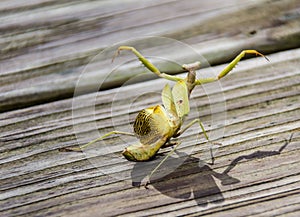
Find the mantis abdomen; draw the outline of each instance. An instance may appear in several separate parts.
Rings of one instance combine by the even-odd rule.
[[[124,150],[122,153],[124,157],[128,160],[133,161],[147,161],[154,157],[155,155],[162,146],[167,142],[168,138],[168,136],[166,136],[159,139],[155,142],[150,144],[144,144],[140,143],[131,145],[124,149]]]
[[[147,108],[140,111],[135,120],[133,126],[136,136],[141,141],[137,144],[131,145],[124,150],[122,154],[124,155],[126,159],[133,161],[146,161],[152,158],[157,152],[174,134],[179,129],[180,125],[179,123],[173,123],[174,121],[170,119],[169,115],[163,106],[158,105],[151,107]]]

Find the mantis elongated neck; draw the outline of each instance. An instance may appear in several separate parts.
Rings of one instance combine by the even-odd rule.
[[[195,86],[196,74],[196,72],[194,71],[189,71],[187,75],[187,79],[186,83],[188,90],[188,95],[190,98],[190,95]]]
[[[196,77],[196,70],[200,68],[200,62],[196,62],[194,63],[189,64],[185,64],[182,66],[186,71],[187,69],[188,73],[185,82],[186,80],[186,84],[188,88],[189,97],[190,95],[196,84],[195,85]]]

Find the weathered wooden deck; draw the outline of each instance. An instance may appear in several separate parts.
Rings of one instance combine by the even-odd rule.
[[[0,216],[201,216],[300,216],[300,210],[300,96],[300,2],[295,0],[267,1],[246,1],[242,4],[235,1],[178,1],[173,0],[159,1],[76,1],[34,0],[25,2],[11,1],[0,1],[1,54],[0,59],[0,178]],[[148,189],[135,187],[170,149],[160,150],[161,155],[149,163],[135,163],[127,161],[121,156],[121,152],[134,138],[113,136],[81,153],[59,152],[59,148],[77,145],[115,129],[128,131],[138,111],[148,106],[160,103],[160,93],[166,81],[157,79],[144,69],[132,55],[125,52],[116,60],[115,64],[121,63],[124,58],[131,58],[131,62],[118,68],[118,72],[105,80],[107,71],[112,67],[110,63],[113,49],[109,49],[105,55],[99,53],[114,43],[143,36],[161,36],[173,38],[188,44],[213,66],[208,68],[206,63],[197,75],[216,74],[237,54],[244,49],[257,49],[268,56],[270,63],[260,57],[242,60],[234,71],[218,83],[197,87],[192,94],[191,109],[187,121],[200,117],[213,141],[223,145],[214,148],[215,164],[210,166],[209,147],[197,125],[180,137],[182,144],[156,175]],[[167,46],[171,40],[150,38],[145,40],[130,41],[149,56],[164,57],[182,63],[193,62],[198,56],[194,53],[188,53],[180,46]],[[169,72],[173,65],[159,59],[152,59],[164,71]],[[174,72],[183,73],[175,67]],[[102,91],[94,92],[101,86]],[[128,85],[121,85],[128,80]],[[134,81],[128,79],[134,77]]]

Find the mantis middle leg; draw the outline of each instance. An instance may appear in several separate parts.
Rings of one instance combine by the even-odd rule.
[[[59,149],[59,151],[67,152],[70,151],[81,152],[82,150],[83,149],[92,144],[101,140],[102,140],[107,137],[114,134],[118,134],[132,136],[136,136],[134,135],[136,134],[127,132],[119,131],[112,131],[102,136],[87,143],[81,146],[77,147],[68,147]]]

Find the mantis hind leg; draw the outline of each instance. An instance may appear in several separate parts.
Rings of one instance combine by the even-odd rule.
[[[206,139],[210,142],[210,140],[202,123],[200,120],[201,119],[195,119],[188,124],[173,137],[177,137],[181,135],[182,134],[193,125],[196,123],[199,123],[200,128],[201,128],[204,135]],[[175,151],[177,148],[181,143],[179,142],[177,142],[173,148],[161,161],[151,172],[148,177],[149,181],[146,184],[146,188],[149,183],[151,178],[151,177],[159,168]],[[213,165],[215,160],[213,154],[212,147],[210,147],[211,163],[211,165]],[[172,145],[167,145],[163,147],[166,147],[173,145],[171,144],[173,143],[169,143]]]
[[[135,134],[127,132],[117,131],[112,131],[102,136],[87,143],[81,146],[73,147],[60,148],[59,151],[64,152],[73,152],[71,151],[77,152],[81,152],[82,150],[83,149],[92,144],[104,139],[109,136],[114,134],[118,134],[131,136],[135,136]]]
[[[183,133],[192,126],[197,123],[198,123],[204,135],[208,142],[212,144],[209,138],[209,136],[208,136],[203,124],[199,118],[197,119],[196,119],[187,124],[184,128],[177,133],[176,137],[180,136]],[[210,147],[211,163],[209,164],[214,165],[214,163],[215,159],[213,153],[212,146]],[[219,143],[216,144],[220,145]]]
[[[149,180],[145,185],[146,189],[147,187],[147,186],[150,182],[150,180],[152,176],[159,168],[174,152],[181,143],[179,141],[174,147],[161,161],[151,172],[148,177],[148,181]]]

